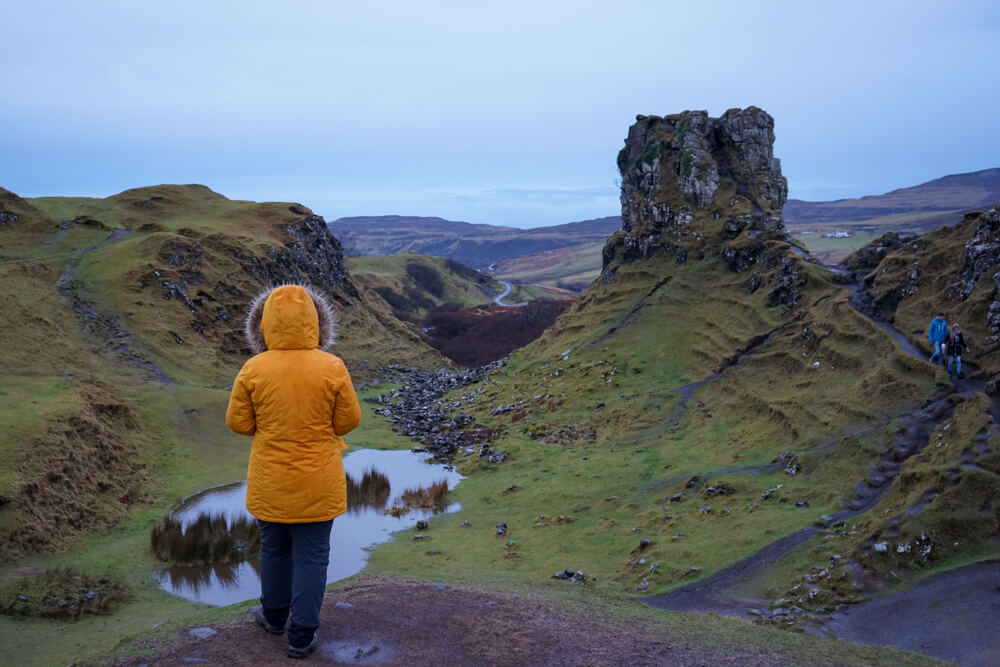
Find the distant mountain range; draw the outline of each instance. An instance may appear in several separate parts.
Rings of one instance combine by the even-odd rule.
[[[961,214],[968,210],[986,209],[1000,202],[1000,167],[975,172],[949,175],[915,186],[899,189],[883,194],[831,201],[817,202],[789,199],[783,209],[785,224],[791,227],[814,224],[845,223],[868,223],[881,227],[914,226],[913,231],[925,231],[945,225],[955,224],[961,220]]]
[[[496,276],[511,281],[545,285],[550,288],[562,283],[585,284],[600,272],[601,259],[600,249],[609,235],[622,228],[619,215],[559,225],[526,229],[446,220],[436,217],[389,215],[340,218],[328,224],[350,255],[381,256],[409,252],[453,259],[476,269],[498,264]],[[969,173],[948,175],[923,184],[859,198],[819,202],[789,199],[783,209],[783,217],[791,233],[809,244],[811,251],[829,261],[838,260],[874,236],[889,230],[914,235],[960,222],[965,211],[989,208],[1000,201],[1000,167]],[[846,231],[851,238],[820,239],[820,235]]]
[[[377,256],[408,252],[450,258],[472,267],[481,268],[502,260],[590,242],[602,242],[622,225],[620,218],[613,216],[558,225],[526,229],[446,220],[436,217],[387,215],[350,217],[340,218],[328,224],[332,232],[343,244],[348,254]]]

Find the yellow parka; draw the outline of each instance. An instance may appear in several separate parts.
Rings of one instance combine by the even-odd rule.
[[[322,295],[298,285],[285,285],[263,292],[251,306],[246,325],[247,340],[258,354],[245,363],[233,384],[225,423],[236,433],[253,436],[247,479],[247,510],[256,517],[269,522],[296,523],[327,521],[346,512],[346,485],[341,453],[347,446],[341,437],[360,425],[360,409],[349,373],[341,359],[323,350],[335,340],[336,330],[334,316]]]

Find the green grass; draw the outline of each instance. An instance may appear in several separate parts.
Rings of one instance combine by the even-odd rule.
[[[793,237],[807,247],[810,253],[825,263],[830,264],[842,261],[846,256],[862,247],[882,234],[880,232],[858,231],[852,231],[851,236],[844,238],[828,238],[823,236],[811,234],[793,233]]]
[[[415,292],[428,303],[416,304],[405,313],[416,322],[422,321],[431,308],[449,302],[457,303],[464,307],[471,307],[492,302],[492,295],[502,292],[502,286],[493,279],[460,265],[451,264],[443,258],[425,256],[412,253],[402,253],[393,255],[375,257],[365,256],[348,257],[345,262],[353,277],[369,290],[388,289],[404,297],[408,297]],[[434,294],[407,273],[407,267],[416,265],[427,271],[432,271],[440,278],[441,294]]]
[[[901,410],[933,388],[933,371],[900,359],[890,339],[879,340],[877,331],[847,306],[845,296],[832,289],[812,312],[811,336],[803,338],[801,325],[783,322],[781,311],[730,295],[724,281],[737,279],[706,263],[675,271],[673,280],[648,297],[634,318],[600,343],[612,323],[622,323],[647,289],[649,264],[621,268],[616,282],[589,295],[540,339],[517,354],[489,383],[490,390],[477,398],[483,423],[507,423],[510,435],[498,445],[510,454],[508,462],[493,471],[475,459],[459,468],[474,473],[455,493],[463,512],[432,520],[435,556],[417,543],[401,540],[378,549],[372,560],[373,571],[412,574],[456,570],[495,570],[526,578],[543,577],[566,567],[585,570],[611,591],[634,591],[642,575],[632,551],[643,536],[654,541],[644,558],[662,563],[651,580],[651,592],[661,592],[681,582],[684,571],[698,566],[701,577],[750,554],[775,539],[808,525],[837,506],[838,500],[878,457],[878,449],[868,447],[845,459],[839,452],[806,457],[815,470],[813,477],[730,473],[715,476],[738,490],[728,497],[690,497],[679,503],[668,502],[690,477],[723,468],[765,464],[785,450],[802,451],[879,422],[887,412]],[[771,347],[697,391],[683,411],[674,388],[711,374],[722,360],[752,337],[778,327]],[[524,398],[526,415],[517,422],[489,415],[489,404],[504,404]],[[570,434],[568,442],[533,440],[526,435],[561,429]],[[507,522],[515,548],[492,535],[496,522]],[[770,500],[760,501],[761,492],[780,483],[784,488]],[[548,393],[558,404],[528,397]],[[794,506],[798,500],[809,501],[808,510]],[[560,514],[572,518],[569,522],[551,521]],[[869,339],[867,351],[854,343]],[[813,360],[823,360],[821,369],[812,369]],[[520,490],[501,495],[512,484]],[[697,511],[711,505],[709,515]]]
[[[600,274],[604,242],[594,242],[526,256],[500,262],[494,276],[499,279],[516,282],[528,287],[538,287],[556,289],[567,285],[571,286],[590,283]]]
[[[86,216],[100,221],[112,228],[119,227],[114,204],[111,200],[107,199],[84,197],[54,197],[38,197],[30,200],[33,205],[54,219],[60,221],[71,220],[81,216]]]
[[[892,214],[868,219],[797,223],[789,226],[789,230],[792,236],[807,246],[812,254],[825,263],[836,263],[842,261],[847,255],[887,232],[896,232],[903,236],[920,236],[944,226],[953,226],[960,223],[966,208],[948,211],[919,211]],[[823,235],[839,231],[849,232],[850,236],[846,238],[828,238]],[[876,229],[859,229],[862,227],[872,227]]]

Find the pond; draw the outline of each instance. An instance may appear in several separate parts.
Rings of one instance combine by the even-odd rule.
[[[435,514],[431,509],[413,509],[399,517],[383,513],[382,509],[363,507],[354,509],[335,519],[331,535],[331,551],[327,577],[328,583],[343,579],[359,572],[364,567],[370,548],[393,539],[390,533],[414,527],[416,522]],[[189,600],[215,605],[227,605],[259,597],[259,561],[255,558],[247,561],[196,565],[174,565],[158,571],[156,575],[161,589]],[[345,472],[358,481],[372,467],[388,477],[391,489],[389,505],[406,489],[426,487],[441,480],[447,480],[449,489],[453,489],[462,478],[459,474],[427,460],[427,455],[404,451],[361,449],[348,452],[344,459]],[[248,515],[244,507],[247,482],[241,481],[207,488],[182,500],[171,513],[187,527],[201,514],[223,515],[230,519]],[[448,512],[459,511],[460,505],[452,502],[443,511]]]

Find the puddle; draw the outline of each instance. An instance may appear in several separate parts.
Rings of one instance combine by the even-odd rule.
[[[369,642],[346,641],[326,642],[320,645],[321,653],[341,664],[360,665],[378,664],[395,658],[399,654],[395,646],[389,643],[381,641]]]
[[[418,520],[426,519],[434,514],[433,510],[414,509],[399,518],[383,513],[381,509],[362,507],[354,509],[335,519],[331,535],[331,552],[327,575],[327,583],[340,580],[357,573],[365,566],[369,548],[391,540],[391,532],[412,528]],[[258,559],[248,561],[199,565],[171,566],[155,573],[161,589],[189,600],[215,605],[228,605],[258,597],[260,592]],[[409,451],[390,451],[363,449],[349,452],[344,459],[344,471],[359,481],[372,466],[388,477],[391,489],[389,506],[405,489],[423,487],[444,479],[448,480],[449,489],[453,489],[462,478],[458,473],[449,471],[439,464],[425,462],[428,454],[416,454]],[[221,514],[231,520],[248,514],[244,508],[246,483],[241,481],[208,488],[182,500],[173,512],[186,528],[202,513]],[[453,512],[461,509],[457,503],[450,503],[444,511]]]

